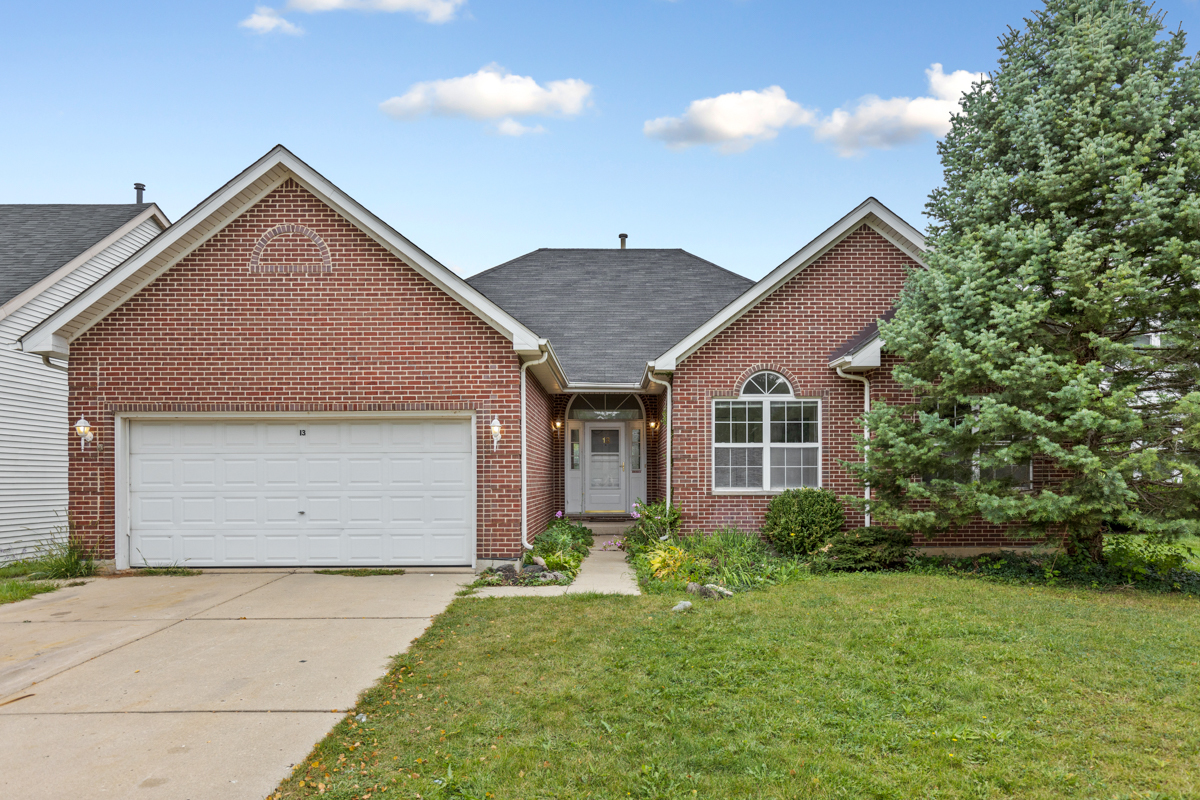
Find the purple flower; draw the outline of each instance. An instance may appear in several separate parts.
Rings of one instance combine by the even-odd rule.
[[[556,511],[556,518],[561,519],[562,519],[564,515],[562,511],[558,511],[557,513]]]
[[[636,510],[631,512],[631,515],[633,519],[640,519],[641,517],[640,512],[639,514]]]

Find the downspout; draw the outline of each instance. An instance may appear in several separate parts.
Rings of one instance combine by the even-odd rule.
[[[43,364],[48,367],[65,372],[69,372],[69,368],[52,362],[50,361],[50,357],[46,355],[42,355],[41,358]]]
[[[664,386],[666,390],[667,411],[666,420],[666,503],[669,514],[672,497],[672,466],[673,462],[672,455],[672,416],[673,412],[672,395],[672,387],[671,382],[657,379],[651,370],[648,374],[649,381]]]
[[[521,459],[521,536],[523,548],[527,550],[533,550],[532,546],[528,540],[527,503],[527,467],[526,444],[526,372],[529,367],[539,365],[547,361],[550,354],[549,349],[536,361],[525,362],[521,364],[520,379],[520,415]]]
[[[841,378],[860,382],[864,384],[864,414],[869,414],[871,407],[870,380],[864,376],[845,373],[839,365],[835,371]],[[870,428],[864,424],[864,436],[866,440],[863,451],[869,451]],[[865,509],[865,515],[864,519],[865,527],[871,527],[871,517],[868,504]],[[871,499],[870,483],[866,483],[864,487],[864,497],[867,502]]]

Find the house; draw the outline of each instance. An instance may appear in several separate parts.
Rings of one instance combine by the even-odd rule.
[[[515,557],[560,509],[584,517],[627,518],[635,500],[669,497],[682,506],[687,527],[758,526],[771,496],[787,486],[823,486],[845,495],[863,491],[839,464],[858,457],[852,443],[865,400],[896,390],[857,342],[892,307],[909,270],[920,267],[924,246],[920,234],[873,198],[864,202],[757,283],[679,250],[594,250],[538,250],[464,281],[280,145],[246,169],[121,265],[21,336],[23,351],[70,361],[70,417],[89,421],[91,440],[71,447],[70,514],[79,531],[118,566],[176,562],[197,566],[280,565],[476,565]],[[960,543],[999,543],[1003,532],[980,528]]]
[[[64,366],[19,349],[18,338],[106,273],[112,270],[168,226],[168,221],[154,203],[142,203],[139,190],[136,204],[76,205],[57,204],[0,205],[0,564],[32,551],[65,530],[67,518],[67,374]]]

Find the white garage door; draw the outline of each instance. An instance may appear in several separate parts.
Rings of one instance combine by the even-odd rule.
[[[475,525],[474,466],[471,423],[465,420],[257,421],[134,421],[130,424],[130,565],[178,563],[189,566],[469,565],[473,562]]]

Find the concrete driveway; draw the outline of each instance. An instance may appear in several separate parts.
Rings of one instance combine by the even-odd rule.
[[[403,651],[449,603],[470,574],[434,570],[403,575],[357,578],[298,572],[211,572],[191,577],[106,577],[0,608],[0,797],[49,798],[104,796],[149,798],[263,798],[386,670],[389,657]]]

